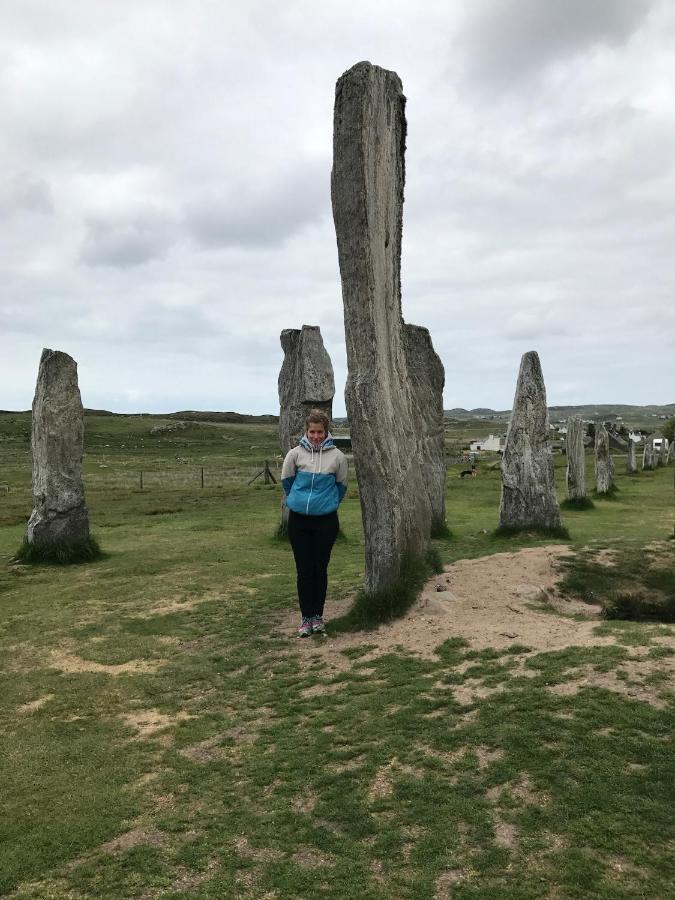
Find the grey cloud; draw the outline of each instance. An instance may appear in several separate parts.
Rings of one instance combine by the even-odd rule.
[[[46,180],[30,173],[20,172],[0,183],[0,219],[5,219],[18,213],[53,214],[54,208],[51,190]]]
[[[153,260],[163,258],[176,237],[174,226],[170,219],[158,212],[145,212],[130,217],[125,221],[108,221],[98,218],[91,218],[86,223],[86,233],[80,255],[81,261],[89,266],[104,266],[118,268],[130,268],[142,265]]]
[[[329,211],[330,161],[298,163],[293,171],[282,173],[263,171],[238,181],[234,177],[224,190],[204,193],[186,204],[184,216],[187,229],[196,241],[205,247],[268,246],[282,243],[306,226],[320,221]]]
[[[619,45],[625,43],[640,25],[653,5],[652,0],[548,0],[481,0],[458,32],[456,45],[463,55],[465,75],[468,81],[481,82],[494,86],[507,87],[511,82],[520,83],[540,70],[564,58],[577,55],[596,45]]]

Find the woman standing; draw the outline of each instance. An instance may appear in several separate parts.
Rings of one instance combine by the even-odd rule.
[[[339,530],[337,509],[347,490],[347,462],[341,451],[335,447],[328,429],[329,419],[321,410],[311,410],[305,421],[306,432],[295,447],[285,457],[282,469],[282,484],[289,510],[288,532],[297,570],[297,590],[302,619],[298,631],[300,638],[325,631],[323,615],[327,586],[327,570],[333,546]]]

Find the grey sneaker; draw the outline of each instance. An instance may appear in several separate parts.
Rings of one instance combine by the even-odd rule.
[[[311,618],[303,617],[300,625],[297,632],[298,637],[304,638],[312,635],[313,631],[313,627]]]
[[[314,616],[311,620],[312,629],[314,633],[325,633],[325,625],[324,620],[322,616]]]

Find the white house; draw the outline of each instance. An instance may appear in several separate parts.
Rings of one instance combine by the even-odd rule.
[[[487,451],[496,451],[503,450],[504,446],[504,438],[490,434],[487,438],[475,440],[470,443],[470,452]]]
[[[640,443],[642,440],[642,433],[638,431],[629,431],[629,439],[635,443]]]

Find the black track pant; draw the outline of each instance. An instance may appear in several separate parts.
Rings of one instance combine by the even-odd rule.
[[[294,556],[297,572],[297,590],[302,617],[323,616],[327,587],[327,570],[333,546],[339,530],[338,512],[320,516],[308,516],[289,511],[288,532]]]

